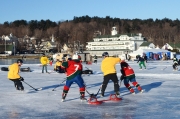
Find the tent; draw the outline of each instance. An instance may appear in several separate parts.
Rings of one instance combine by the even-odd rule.
[[[144,56],[143,55],[143,54],[147,54],[145,55],[149,58],[147,59],[154,59],[155,60],[162,59],[163,55],[165,55],[170,58],[172,58],[171,52],[167,50],[161,49],[140,49],[136,51],[134,51],[128,55],[130,55],[130,56],[134,57],[138,55]]]

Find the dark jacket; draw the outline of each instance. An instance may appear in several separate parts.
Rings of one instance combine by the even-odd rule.
[[[141,62],[145,61],[144,60],[144,58],[139,56],[137,63],[140,61]]]

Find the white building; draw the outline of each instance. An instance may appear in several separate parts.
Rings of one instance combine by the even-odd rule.
[[[167,43],[160,49],[165,49],[165,50],[169,49],[172,50],[176,48],[176,44],[172,43]],[[178,46],[177,48],[179,48]]]
[[[143,42],[139,47],[139,49],[155,49],[155,45],[153,43],[147,42]]]
[[[93,55],[101,56],[103,52],[108,52],[110,56],[117,55],[121,55],[128,52],[129,53],[134,51],[138,49],[140,45],[144,42],[144,38],[141,33],[135,34],[118,34],[118,30],[117,32],[116,27],[113,27],[111,33],[111,35],[101,35],[94,37],[92,42],[86,42],[89,44],[86,47],[87,51],[85,52],[89,52],[92,56]]]

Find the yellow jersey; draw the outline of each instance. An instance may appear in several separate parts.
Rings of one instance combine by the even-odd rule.
[[[115,67],[117,63],[120,63],[121,59],[120,58],[110,57],[105,57],[102,62],[101,65],[101,71],[103,72],[104,76],[109,74],[116,73],[116,71]]]
[[[48,64],[49,62],[48,58],[46,56],[42,56],[40,60],[41,64],[44,65]]]
[[[55,63],[54,69],[58,68],[57,67],[57,66],[61,66],[62,64],[62,62],[58,61]]]
[[[8,79],[16,79],[20,78],[19,71],[20,69],[18,64],[16,63],[13,64],[9,66]]]

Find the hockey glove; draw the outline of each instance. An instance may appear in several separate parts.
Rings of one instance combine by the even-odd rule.
[[[120,80],[122,81],[124,78],[123,74],[122,76],[121,74]]]
[[[22,77],[21,76],[19,80],[21,81],[24,81],[24,78]]]

